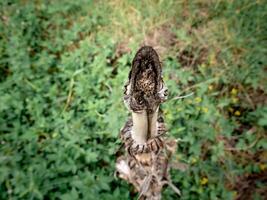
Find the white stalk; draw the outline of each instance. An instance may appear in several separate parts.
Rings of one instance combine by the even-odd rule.
[[[148,114],[148,138],[146,139],[153,138],[157,135],[157,124],[158,112],[159,106],[155,111],[154,113]]]
[[[147,112],[148,111],[144,110],[140,113],[138,113],[132,112],[133,127],[132,130],[132,137],[138,144],[142,144],[146,142],[147,140],[156,136],[157,134],[157,125],[158,111],[158,107],[155,112],[151,114],[147,114]]]
[[[147,113],[146,110],[144,110],[140,113],[138,113],[132,112],[133,127],[132,130],[132,137],[138,144],[142,144],[146,142],[147,141],[148,127]]]

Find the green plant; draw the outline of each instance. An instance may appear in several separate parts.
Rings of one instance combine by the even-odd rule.
[[[122,181],[114,179],[115,154],[120,145],[117,139],[117,135],[126,118],[122,101],[122,86],[126,80],[133,55],[142,43],[147,43],[156,47],[163,60],[164,79],[169,88],[170,99],[163,107],[165,118],[169,127],[169,134],[180,139],[175,160],[188,165],[187,171],[172,170],[173,181],[182,191],[181,199],[227,199],[242,198],[244,194],[249,198],[254,198],[248,191],[259,194],[256,198],[265,198],[264,181],[259,178],[266,176],[266,62],[266,4],[263,0],[253,1],[246,0],[220,1],[133,1],[92,1],[88,0],[36,1],[2,0],[0,4],[0,186],[0,199],[130,199],[132,190]],[[177,197],[170,189],[165,189],[163,199],[172,199]],[[193,96],[180,100],[173,100],[178,95],[182,95],[194,92]],[[251,184],[249,190],[244,187],[249,180]]]

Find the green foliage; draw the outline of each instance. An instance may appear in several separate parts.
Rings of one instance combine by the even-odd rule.
[[[164,79],[169,88],[170,100],[162,106],[170,135],[180,140],[174,160],[188,164],[187,171],[172,170],[173,181],[182,191],[181,199],[233,199],[242,192],[236,185],[248,174],[266,173],[267,152],[266,131],[267,126],[266,83],[266,4],[262,1],[198,1],[194,3],[170,1],[97,1],[84,0],[44,1],[27,1],[5,0],[0,2],[0,187],[0,199],[130,199],[131,188],[124,181],[113,178],[116,151],[121,146],[117,134],[126,121],[127,113],[122,101],[123,89],[134,53],[143,41],[149,39],[158,34],[157,43],[162,51]],[[175,193],[168,188],[163,192],[164,199],[176,199]],[[184,99],[174,100],[176,95],[184,95],[191,92],[195,94]],[[254,191],[261,191],[263,187],[261,181],[255,180],[258,184]],[[261,192],[255,198],[261,199]]]

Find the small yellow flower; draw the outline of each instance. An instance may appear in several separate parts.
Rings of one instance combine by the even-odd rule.
[[[234,88],[232,88],[231,93],[233,96],[237,95],[238,91],[238,89]]]
[[[197,161],[197,159],[196,158],[192,158],[191,163],[191,164],[195,164]]]
[[[203,177],[200,182],[201,185],[206,185],[208,182],[208,178],[204,177]]]
[[[236,116],[240,116],[241,114],[241,112],[237,110],[237,111],[234,112],[235,117]]]
[[[202,64],[200,64],[201,69],[202,68],[206,68],[206,66],[203,62]]]
[[[196,103],[200,103],[202,101],[201,97],[196,97],[195,100]]]
[[[202,109],[204,113],[206,113],[210,110],[206,107],[203,107]]]
[[[213,85],[209,85],[208,88],[209,91],[212,91],[213,89]]]
[[[236,103],[240,100],[238,98],[234,97],[231,99],[233,103]]]
[[[258,165],[260,166],[259,167],[261,171],[264,171],[267,167],[267,165],[262,163]]]

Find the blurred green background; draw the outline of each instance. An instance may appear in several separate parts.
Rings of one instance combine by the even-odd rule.
[[[185,171],[171,170],[173,182],[182,192],[180,199],[192,200],[197,199],[267,199],[267,137],[266,133],[267,125],[267,56],[267,2],[263,0],[202,0],[188,1],[162,0],[132,1],[113,0],[107,1],[73,0],[1,0],[0,5],[0,181],[0,199],[60,199],[64,200],[87,199],[136,199],[132,187],[122,180],[113,177],[117,149],[121,146],[117,134],[126,121],[128,113],[122,101],[123,86],[126,81],[133,57],[138,48],[145,44],[153,46],[159,52],[163,65],[164,79],[169,89],[169,101],[162,105],[170,136],[180,140],[174,160],[187,167]],[[163,191],[163,199],[179,199],[169,187]],[[176,96],[185,95],[192,92],[195,94],[187,98],[174,100]]]

